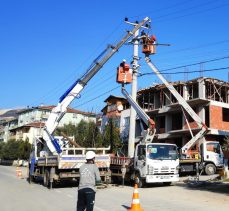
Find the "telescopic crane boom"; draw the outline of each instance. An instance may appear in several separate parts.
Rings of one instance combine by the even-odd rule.
[[[203,137],[206,133],[208,129],[207,127],[202,120],[195,112],[186,101],[177,91],[171,84],[167,82],[167,81],[162,75],[156,67],[151,61],[149,57],[150,54],[154,54],[155,53],[155,49],[156,43],[155,44],[156,38],[153,36],[150,40],[147,36],[143,38],[143,53],[145,53],[145,60],[148,65],[154,72],[157,76],[174,96],[178,102],[184,109],[193,119],[197,124],[201,130],[186,143],[182,148],[182,153],[187,154],[188,150],[189,150],[195,145],[197,141]]]
[[[129,38],[138,30],[142,27],[148,22],[151,20],[147,17],[146,17],[139,23],[135,25],[133,29],[126,34],[115,46],[108,46],[108,48],[98,57],[94,60],[92,64],[83,76],[78,80],[60,97],[59,102],[56,107],[53,108],[49,117],[45,124],[45,126],[43,134],[43,138],[47,144],[48,148],[52,154],[58,154],[62,151],[60,146],[57,141],[56,141],[52,135],[58,124],[64,115],[67,109],[67,108],[74,99],[78,97],[80,93],[86,85],[90,80],[117,51],[121,48],[124,43],[126,43]]]
[[[121,91],[129,103],[134,109],[138,115],[141,120],[147,125],[147,130],[143,132],[143,140],[140,142],[145,143],[150,143],[152,142],[156,131],[155,128],[155,123],[145,112],[132,97],[126,90],[124,86],[125,84],[133,82],[132,81],[132,72],[130,69],[129,65],[124,62],[126,61],[123,61],[117,69],[117,80],[116,78],[117,83],[118,83],[122,84],[122,88]]]

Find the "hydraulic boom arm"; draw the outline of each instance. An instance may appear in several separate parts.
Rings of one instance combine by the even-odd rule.
[[[144,111],[138,104],[138,103],[134,101],[132,97],[129,94],[123,86],[122,89],[122,93],[126,98],[127,100],[130,104],[134,108],[138,115],[144,122],[149,128],[154,129],[155,127],[155,123]]]
[[[193,146],[194,146],[198,139],[202,138],[207,131],[208,128],[207,127],[203,122],[201,119],[189,105],[184,99],[171,84],[166,81],[166,80],[161,74],[158,70],[152,63],[149,57],[147,56],[146,55],[145,59],[150,68],[151,68],[158,77],[165,85],[177,100],[178,102],[185,110],[191,116],[201,129],[195,136],[193,136],[191,140],[185,144],[182,148],[182,152],[185,153]]]
[[[67,109],[67,108],[70,104],[75,98],[79,97],[80,92],[82,91],[85,86],[90,80],[103,66],[121,47],[134,33],[146,23],[150,20],[147,16],[146,18],[142,20],[139,24],[136,24],[134,28],[125,35],[121,41],[114,46],[111,46],[103,52],[104,56],[100,55],[96,60],[94,60],[92,64],[84,75],[71,86],[60,98],[58,105],[52,109],[51,113],[47,121],[46,122],[43,135],[43,138],[46,142],[49,149],[53,154],[57,153],[61,153],[61,149],[59,145],[56,140],[52,137],[52,134],[56,128],[58,124],[64,115]]]
[[[155,123],[144,111],[138,104],[137,101],[136,103],[126,90],[123,85],[122,89],[122,93],[126,98],[127,100],[130,104],[135,110],[138,115],[148,127],[147,131],[143,134],[143,141],[141,142],[152,142],[153,139],[156,131],[155,128]]]

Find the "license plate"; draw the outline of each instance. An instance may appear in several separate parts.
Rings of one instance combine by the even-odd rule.
[[[169,179],[171,177],[169,176],[162,176],[159,178],[164,179]]]

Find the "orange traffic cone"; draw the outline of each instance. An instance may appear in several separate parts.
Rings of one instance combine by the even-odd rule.
[[[22,177],[22,170],[18,167],[16,167],[16,176],[20,178]]]
[[[22,170],[20,168],[18,171],[18,177],[21,178],[22,176]]]
[[[138,190],[138,186],[136,183],[134,187],[134,192],[133,194],[131,208],[127,210],[130,211],[145,211],[141,208],[140,203]]]
[[[16,175],[18,178],[19,167],[16,167]]]

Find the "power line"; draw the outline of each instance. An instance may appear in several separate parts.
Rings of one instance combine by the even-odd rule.
[[[190,50],[202,48],[208,46],[212,46],[221,44],[226,43],[228,43],[229,41],[229,40],[221,40],[221,41],[209,43],[206,43],[198,46],[185,48],[176,50],[175,52],[178,53],[176,52],[181,52]],[[174,53],[174,51],[167,51],[169,52],[164,52],[164,54],[167,54]]]
[[[162,73],[167,75],[172,74],[177,74],[192,73],[204,72],[208,72],[222,70],[229,69],[229,65],[228,67],[224,67],[211,69],[204,70],[190,71],[182,71],[176,72],[166,73]],[[99,95],[93,98],[78,105],[74,106],[74,108],[80,107],[101,97],[108,93],[110,93],[112,91],[118,89],[116,88],[120,88],[120,86],[118,86],[114,88]],[[156,73],[153,72],[149,73],[143,74],[138,77],[141,77],[147,75],[154,75],[152,74],[156,75],[154,74]]]
[[[163,75],[172,74],[177,74],[192,73],[209,72],[213,71],[222,70],[229,69],[229,65],[228,67],[224,67],[211,69],[202,70],[190,71],[182,71],[174,72],[166,73],[168,72],[162,74],[165,74]],[[139,77],[147,75],[154,75],[152,74],[156,75],[155,74],[154,72],[150,72],[150,73],[141,74]]]
[[[172,13],[170,13],[156,17],[155,18],[156,22],[159,22],[163,17],[167,17],[168,20],[171,20],[171,18],[168,18],[174,14],[179,14],[180,12],[180,14],[184,11],[191,10],[192,8],[192,10],[197,7],[204,6],[214,1],[209,1],[207,2],[196,5],[187,8],[182,10],[178,10]],[[167,8],[164,9],[167,9],[177,6],[181,5],[186,3],[186,1],[184,2],[179,4],[175,4]],[[179,51],[189,50],[194,48],[187,48],[186,49],[182,49]],[[116,31],[119,26],[120,28],[121,22],[118,27],[116,27],[116,28],[112,33],[112,34]],[[215,8],[217,8],[227,5],[226,3],[225,5],[221,5],[217,7]],[[228,40],[219,42],[218,43],[228,42]],[[166,71],[170,70],[172,68],[165,70]],[[58,84],[58,89],[60,89],[60,87]],[[197,48],[199,48],[203,46],[205,45],[203,45],[201,46]],[[185,67],[187,67],[187,65],[182,66]],[[203,11],[200,11],[196,13],[202,12]],[[216,9],[214,8],[209,8],[212,9]],[[188,15],[184,15],[183,17],[186,16]],[[160,9],[163,10],[163,9],[164,8]],[[156,20],[160,19],[159,20],[159,21]],[[62,83],[61,83],[62,85],[64,84]],[[57,90],[54,91],[57,92]],[[111,36],[110,34],[109,37]],[[174,51],[173,52],[174,54]],[[177,68],[178,70],[178,67]],[[47,99],[47,96],[46,97]]]
[[[105,95],[106,94],[111,92],[112,91],[116,90],[116,89],[121,87],[119,86],[121,85],[117,86],[108,91],[105,92],[99,95],[98,96],[91,99],[80,104],[76,106],[74,106],[74,108],[79,107],[93,101]]]
[[[185,17],[190,16],[201,13],[206,12],[217,9],[219,8],[228,6],[229,4],[222,4],[224,5],[220,5],[220,6],[207,9],[198,11],[183,15],[171,18],[166,20],[167,19],[164,20],[158,21],[156,22],[169,21],[176,19],[179,19]]]
[[[181,3],[177,3],[170,6],[169,7],[157,8],[156,11],[151,11],[153,10],[147,11],[146,12],[133,16],[128,17],[130,18],[134,18],[138,17],[139,18],[147,14],[151,14],[157,12],[170,9],[176,7],[187,3],[187,2],[191,3],[190,2],[189,0]]]
[[[225,57],[220,57],[211,59],[198,62],[189,64],[187,64],[180,66],[175,67],[162,70],[161,72],[170,71],[168,70],[173,70],[177,69],[184,68],[192,66],[199,65],[203,64],[217,61],[225,59],[228,59],[229,57],[229,56],[223,56]],[[115,77],[116,73],[115,71],[114,73],[111,74],[113,75],[110,75],[102,80],[98,81],[100,82],[97,81],[97,83],[93,83],[93,86],[89,86],[85,87],[84,92],[86,91],[85,95],[86,93],[87,97],[89,92],[90,94],[93,90],[93,95],[95,92],[95,88],[102,87],[100,86],[105,84],[103,82],[104,80],[106,84],[107,83],[110,82],[107,80],[113,79],[111,78]],[[139,75],[145,75],[143,74],[145,73],[141,74]]]
[[[183,13],[181,12],[192,10],[196,8],[201,8],[201,6],[209,5],[211,3],[216,2],[213,0],[212,2],[212,0],[207,2],[199,4],[198,4],[188,8],[179,10],[169,13],[168,14],[157,17],[155,17],[156,20],[159,19],[169,16],[174,15],[172,14]]]
[[[197,65],[208,63],[217,61],[227,59],[229,59],[229,56],[226,56],[222,57],[209,60],[207,60],[195,63],[189,64],[184,65],[171,68],[164,69],[159,72],[163,72],[163,73],[167,71],[172,70],[183,68]],[[149,73],[142,73],[141,76],[144,75],[152,74],[151,73],[151,72]]]

